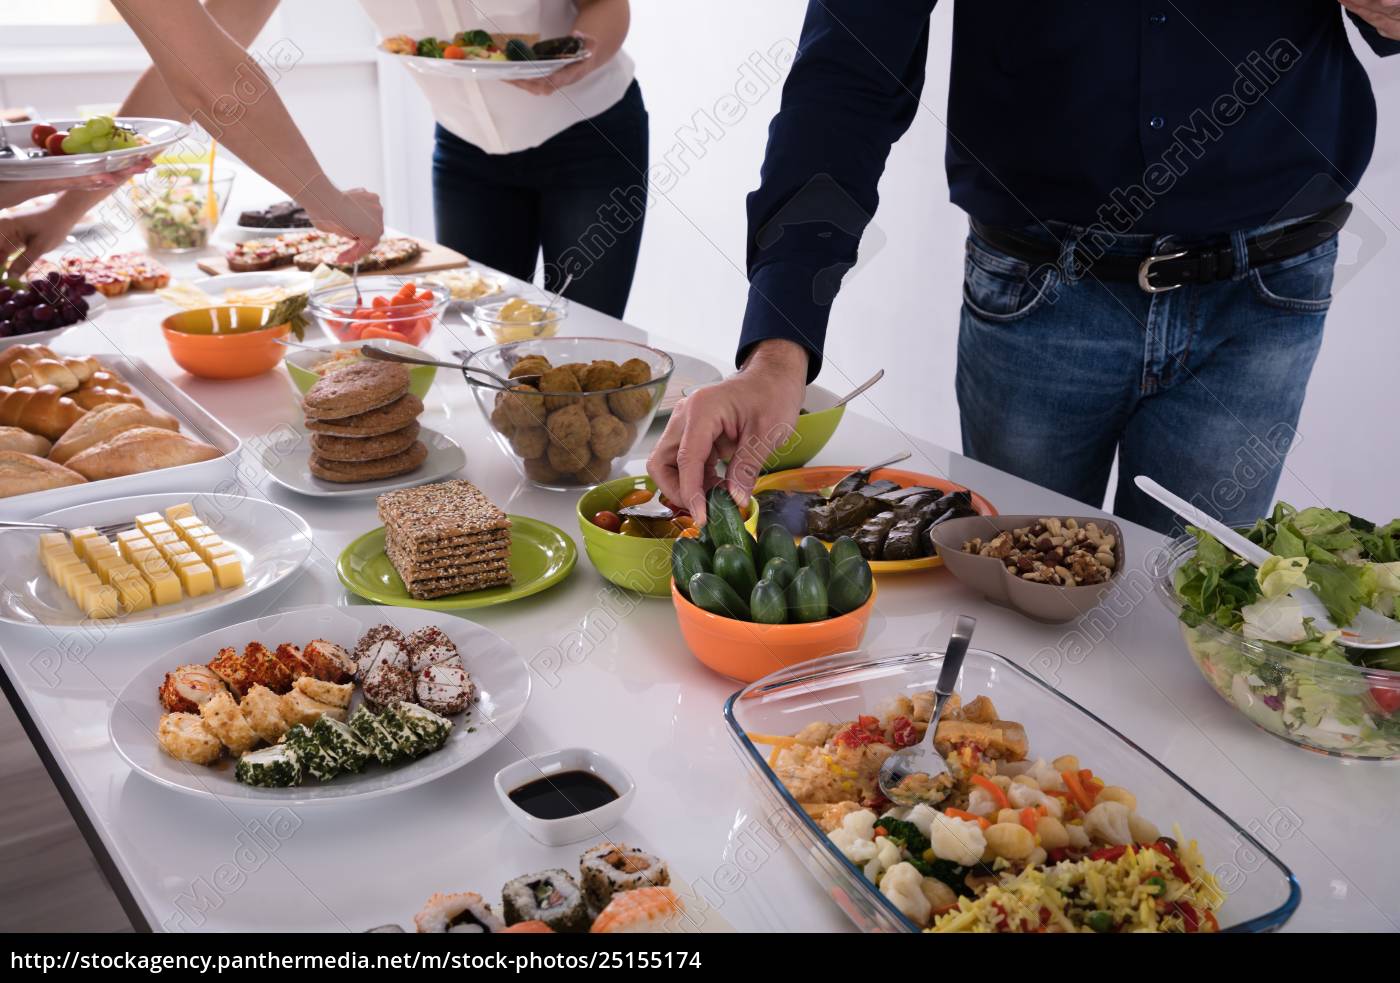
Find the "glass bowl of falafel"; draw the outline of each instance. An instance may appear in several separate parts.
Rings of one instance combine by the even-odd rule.
[[[527,480],[546,488],[567,489],[591,486],[614,477],[647,431],[675,366],[670,356],[663,351],[625,340],[585,337],[533,339],[496,345],[471,354],[463,368],[482,368],[511,381],[510,388],[483,381],[479,375],[467,376],[477,403],[486,418],[494,440]]]

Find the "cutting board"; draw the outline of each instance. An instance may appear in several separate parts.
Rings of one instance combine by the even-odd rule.
[[[389,274],[410,275],[470,266],[467,257],[445,246],[417,238],[423,252],[412,262],[373,271],[362,268],[361,275]],[[208,275],[223,275],[231,272],[224,255],[200,259],[196,266]],[[296,269],[289,264],[278,269]]]

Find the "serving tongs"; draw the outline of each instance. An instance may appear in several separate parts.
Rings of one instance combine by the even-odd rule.
[[[1299,602],[1303,617],[1312,619],[1313,626],[1321,632],[1340,631],[1339,644],[1355,649],[1380,649],[1400,645],[1400,623],[1363,605],[1355,619],[1346,626],[1337,626],[1320,598],[1310,588],[1295,588],[1286,595]],[[1138,475],[1134,480],[1139,489],[1193,525],[1211,534],[1228,550],[1255,567],[1260,566],[1273,555],[1265,549],[1144,475]]]

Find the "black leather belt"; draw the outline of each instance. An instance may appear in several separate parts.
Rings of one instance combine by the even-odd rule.
[[[1191,245],[1170,252],[1140,256],[1107,253],[1096,256],[1090,251],[1093,245],[1088,236],[1077,244],[1075,252],[1076,276],[1088,275],[1104,280],[1135,281],[1143,291],[1157,294],[1189,284],[1206,284],[1230,279],[1236,271],[1234,248],[1228,237]],[[1353,208],[1348,201],[1332,209],[1245,241],[1250,268],[1298,256],[1327,241],[1343,227]],[[978,236],[996,249],[1036,266],[1061,264],[1061,247],[1013,230],[988,226],[973,218],[972,227]]]

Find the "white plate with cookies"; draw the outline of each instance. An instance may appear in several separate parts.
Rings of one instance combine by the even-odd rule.
[[[393,490],[442,480],[455,474],[466,465],[466,455],[459,443],[447,435],[424,427],[417,431],[416,438],[427,449],[423,462],[410,472],[386,478],[370,478],[358,481],[328,481],[313,474],[310,466],[312,434],[298,427],[299,440],[289,437],[269,444],[263,448],[261,458],[270,478],[287,489],[308,496],[338,498],[374,496]]]
[[[270,802],[292,806],[371,797],[402,791],[446,776],[486,753],[506,736],[522,717],[532,690],[529,670],[518,652],[501,636],[475,623],[429,611],[368,605],[343,607],[309,606],[217,629],[169,650],[135,675],[119,693],[109,723],[109,734],[117,751],[133,769],[150,780],[180,792],[238,802]],[[408,639],[436,627],[444,634],[470,679],[473,697],[464,710],[446,716],[453,727],[440,749],[388,767],[371,760],[361,771],[320,781],[308,775],[293,787],[266,788],[237,781],[237,755],[227,747],[200,754],[199,747],[230,735],[209,710],[167,722],[163,744],[160,721],[187,710],[165,696],[168,674],[200,670],[230,649],[241,654],[254,641],[273,651],[288,643],[306,651],[315,639],[330,643],[350,657],[350,666],[357,666],[357,645],[371,630],[382,631],[384,626]],[[303,692],[331,688],[299,679],[280,699],[296,701],[284,723],[309,712]],[[220,701],[250,715],[248,689],[237,703],[233,688],[226,699],[219,688],[244,685],[244,680],[217,678],[212,684]],[[357,669],[349,699],[336,715],[333,703],[321,708],[336,718],[353,714],[365,697]],[[253,752],[269,747],[266,721],[258,721],[260,736],[252,746]],[[179,723],[185,735],[172,738],[173,723]],[[231,676],[226,666],[219,665],[222,675]]]
[[[59,543],[64,563],[44,562],[43,530],[15,529],[0,533],[0,567],[7,572],[8,589],[0,594],[0,621],[26,626],[99,630],[136,625],[160,624],[201,615],[268,590],[299,572],[314,548],[310,526],[296,512],[254,496],[186,491],[125,497],[65,508],[39,516],[33,522],[52,524],[69,531],[64,537],[79,559],[75,564]],[[164,518],[167,512],[189,505],[208,534],[167,522],[168,529],[153,531],[140,544],[127,544],[128,531],[155,527],[138,523],[137,517]],[[97,548],[85,531],[120,523],[123,531],[105,534]],[[138,582],[123,589],[122,582],[130,578]]]

